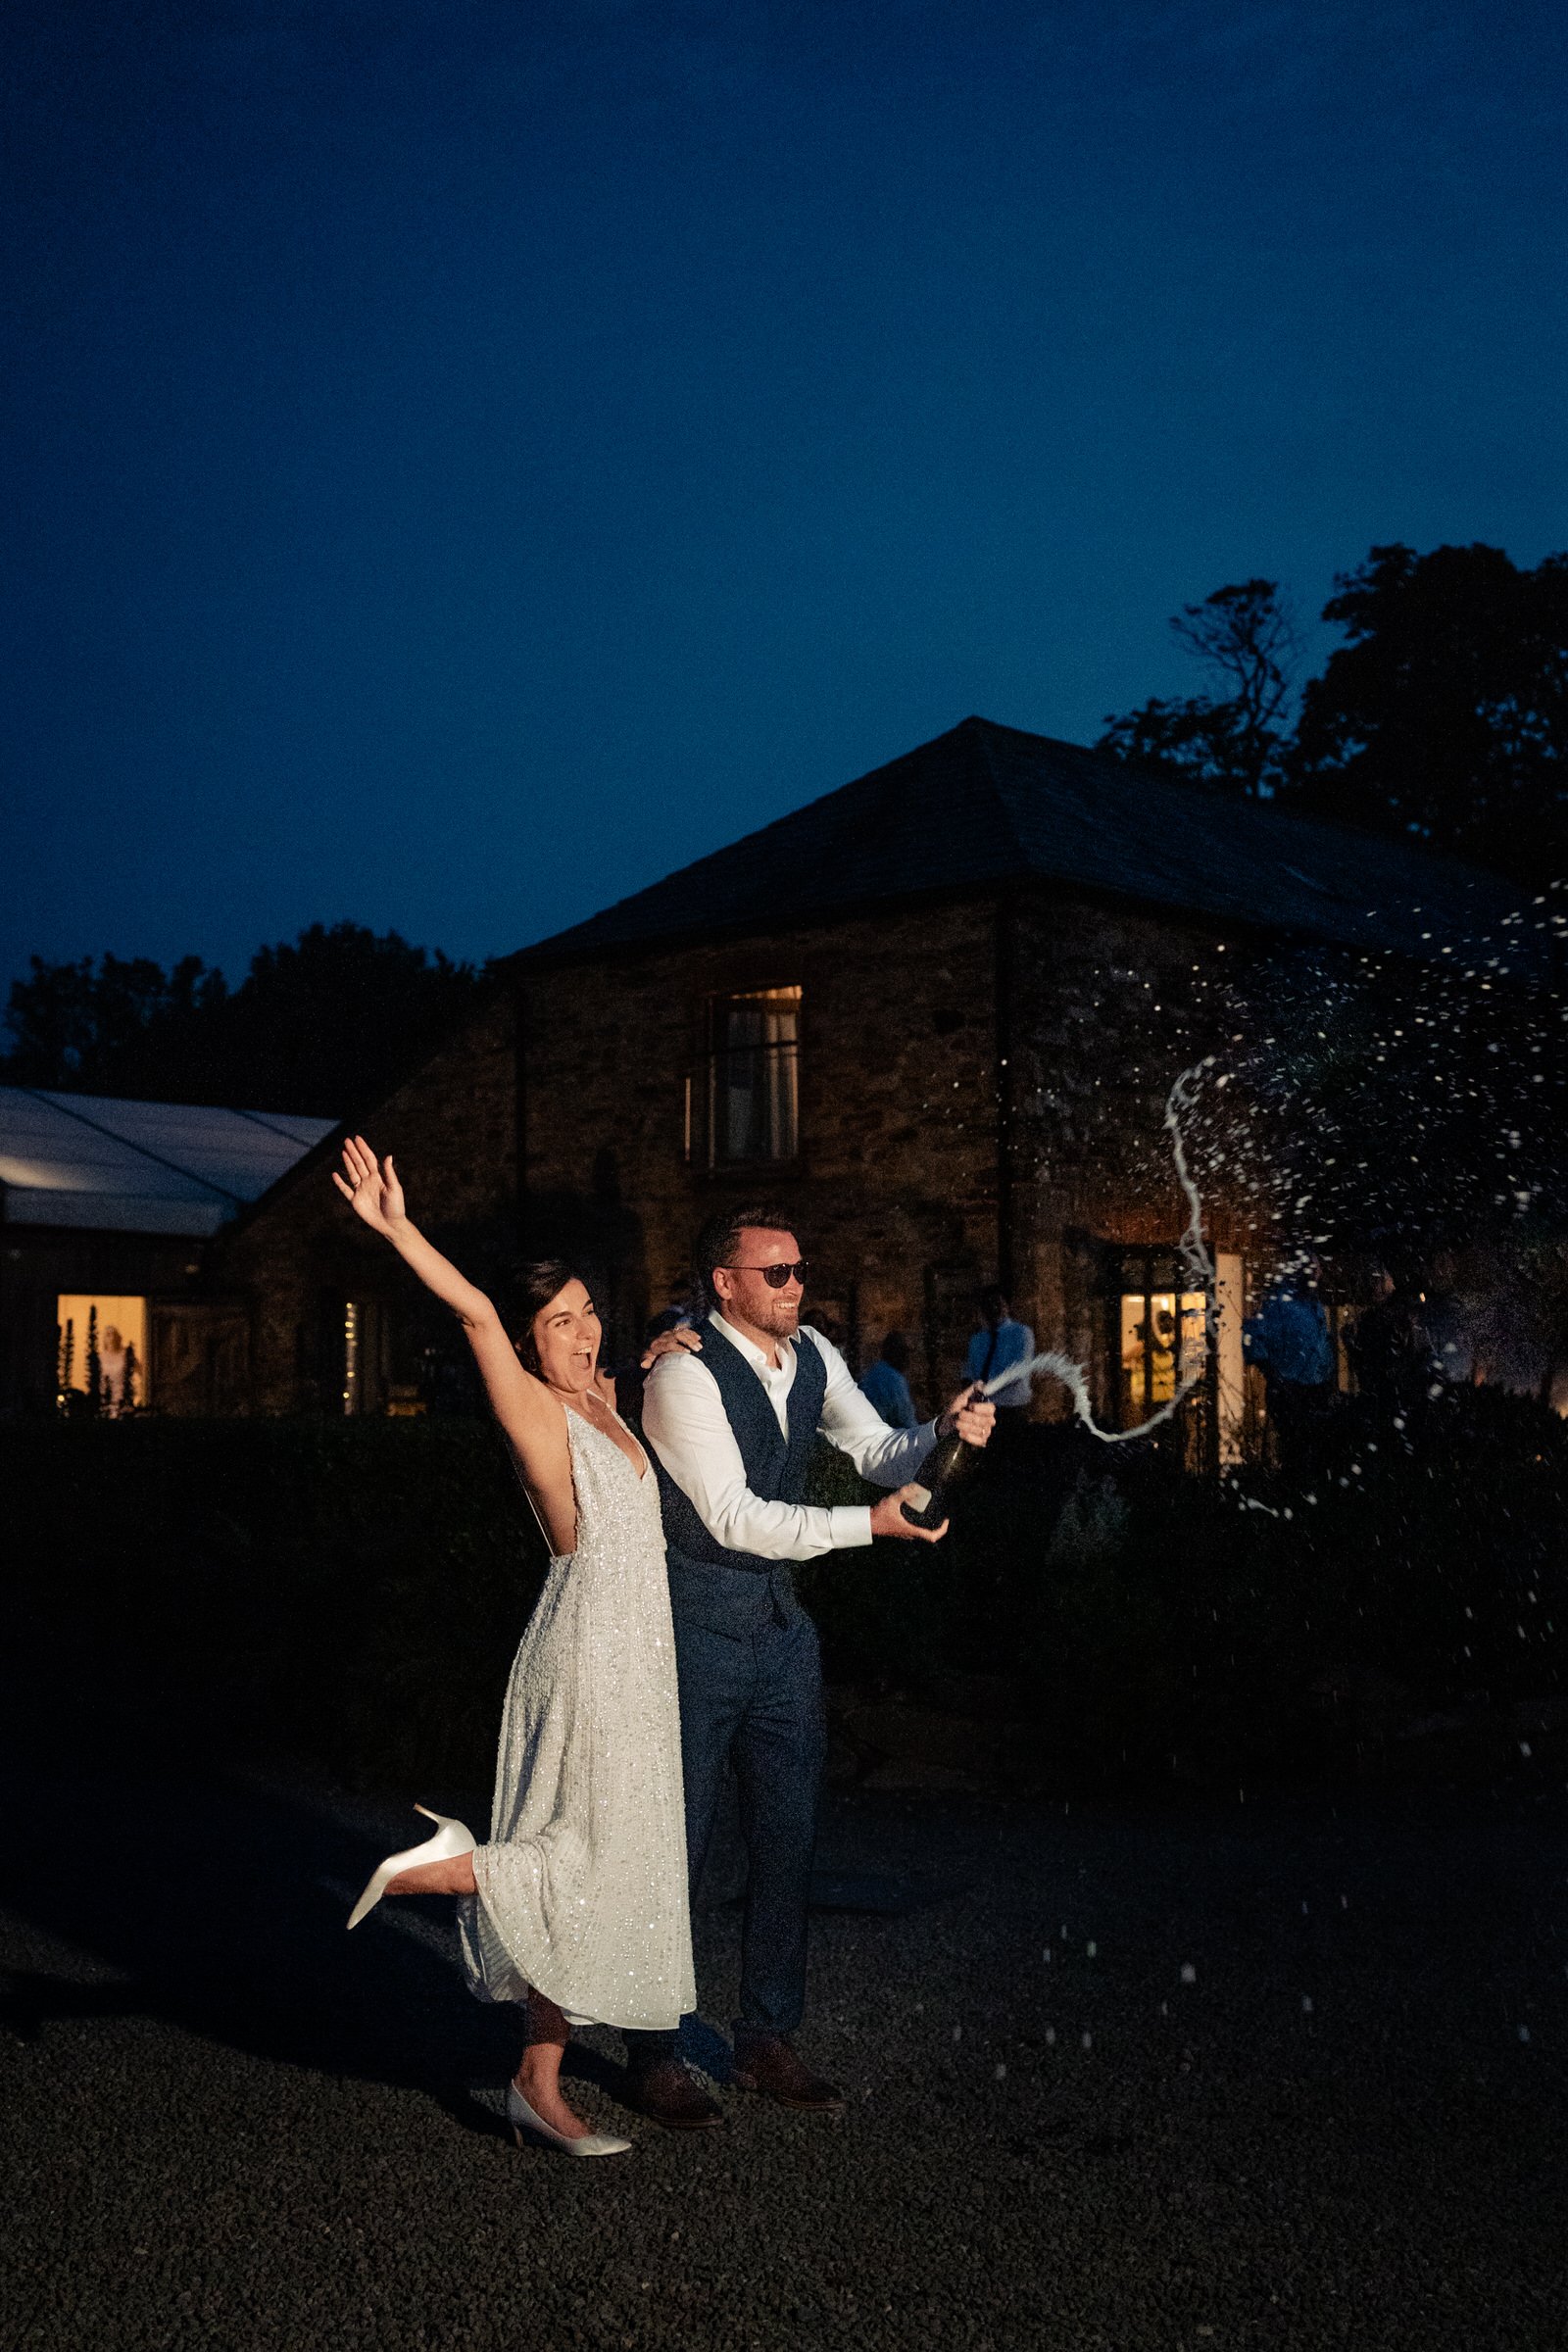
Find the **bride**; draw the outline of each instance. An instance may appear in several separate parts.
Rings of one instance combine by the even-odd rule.
[[[596,2022],[635,2030],[669,2030],[696,2004],[689,1925],[675,1665],[658,1488],[641,1446],[615,1413],[613,1383],[597,1367],[602,1327],[585,1283],[562,1261],[524,1268],[514,1341],[491,1300],[469,1283],[410,1221],[391,1155],[379,1160],[358,1136],[345,1143],[337,1190],[463,1324],[489,1399],[552,1554],[548,1576],[514,1660],[502,1722],[489,1843],[442,1815],[426,1844],[389,1857],[373,1874],[348,1923],[355,1927],[384,1894],[457,1894],[465,1964],[478,1997],[526,2003],[527,2044],[507,2098],[512,2125],[575,2156],[624,2153],[629,2141],[590,2132],[564,2099],[559,2070],[571,2026]]]

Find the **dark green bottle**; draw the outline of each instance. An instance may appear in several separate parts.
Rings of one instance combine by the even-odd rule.
[[[956,1429],[946,1437],[938,1440],[912,1483],[929,1498],[922,1505],[906,1501],[902,1505],[905,1518],[924,1529],[938,1528],[949,1515],[948,1498],[953,1489],[971,1477],[980,1460],[981,1449],[967,1443]]]

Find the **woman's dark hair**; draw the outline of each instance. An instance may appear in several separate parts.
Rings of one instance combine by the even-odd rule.
[[[579,1269],[561,1257],[521,1261],[513,1270],[509,1298],[514,1343],[523,1366],[537,1377],[542,1377],[542,1366],[533,1335],[534,1318],[573,1280],[582,1281],[591,1294],[592,1287]]]

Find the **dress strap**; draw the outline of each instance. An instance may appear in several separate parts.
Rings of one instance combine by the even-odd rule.
[[[646,1446],[614,1408],[607,1404],[601,1399],[604,1409],[613,1418],[636,1446],[643,1465],[642,1470],[634,1473],[641,1479],[651,1473],[651,1463]],[[569,1424],[574,1418],[613,1446],[615,1442],[610,1438],[608,1432],[586,1415],[564,1406]],[[621,1458],[630,1460],[623,1452]],[[617,1452],[623,1451],[618,1447],[614,1447]]]

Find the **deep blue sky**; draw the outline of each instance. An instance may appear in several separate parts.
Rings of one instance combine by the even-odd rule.
[[[1508,6],[1224,0],[776,4],[618,0],[14,0],[8,25],[4,601],[5,851],[0,888],[0,985],[36,952],[199,953],[238,973],[256,943],[345,915],[475,956],[539,937],[979,710],[1002,721],[1090,740],[1107,711],[1195,683],[1164,627],[1181,603],[1254,571],[1282,578],[1309,613],[1373,541],[1492,540],[1528,563],[1567,543],[1568,18],[1557,0]]]

